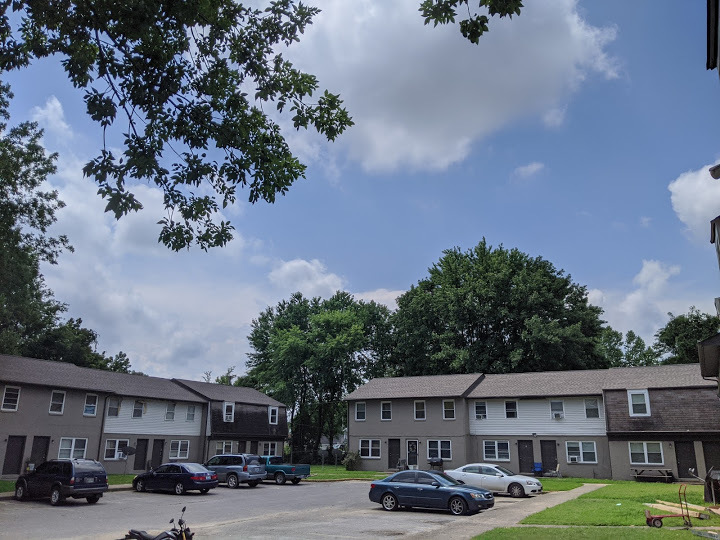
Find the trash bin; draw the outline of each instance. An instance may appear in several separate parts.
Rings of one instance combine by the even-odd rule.
[[[431,469],[434,470],[438,470],[442,471],[443,469],[443,459],[441,458],[428,458],[428,463]]]
[[[713,470],[711,469],[705,477],[705,481],[704,498],[705,502],[713,502],[713,504],[720,504],[720,470]]]

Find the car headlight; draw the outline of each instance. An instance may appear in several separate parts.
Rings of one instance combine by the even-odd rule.
[[[484,499],[484,494],[480,493],[472,493],[470,494],[473,499]]]
[[[535,481],[531,480],[527,480],[526,483],[527,485],[536,486],[534,485],[541,486],[540,482]]]

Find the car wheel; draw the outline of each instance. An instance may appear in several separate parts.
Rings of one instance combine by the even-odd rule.
[[[514,483],[512,483],[508,488],[508,492],[513,498],[517,498],[525,496],[525,493],[523,488],[520,484]]]
[[[57,486],[52,488],[50,495],[50,501],[51,505],[55,506],[59,504],[63,501],[63,498],[59,486],[58,488]]]
[[[232,474],[227,476],[227,484],[228,488],[234,489],[238,487],[239,484],[237,475]]]
[[[144,492],[146,488],[144,480],[140,479],[137,479],[135,483],[135,490],[138,492]]]
[[[450,510],[453,515],[464,515],[467,511],[467,505],[464,499],[460,497],[453,497],[449,502],[449,506]]]
[[[180,495],[184,494],[185,490],[185,488],[182,482],[177,482],[175,486],[174,491],[176,495]]]
[[[277,472],[275,475],[274,479],[276,484],[281,485],[285,484],[286,480],[286,478],[285,474],[281,472]]]
[[[260,480],[253,480],[248,482],[248,486],[252,488],[256,487],[260,482]]]
[[[94,504],[98,502],[100,498],[100,496],[98,495],[90,495],[92,496],[88,496],[86,499],[89,504]]]
[[[25,497],[27,493],[26,486],[24,482],[21,482],[16,485],[15,494],[15,499],[19,501],[23,500]]]
[[[210,488],[204,488],[199,490],[201,494],[206,494],[208,493]]]
[[[301,480],[300,478],[293,478],[291,482],[295,485],[299,484]]]
[[[398,502],[396,497],[390,493],[386,493],[382,498],[382,506],[385,510],[390,511],[397,510],[398,506]]]

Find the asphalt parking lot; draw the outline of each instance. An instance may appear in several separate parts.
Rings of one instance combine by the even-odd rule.
[[[56,538],[113,539],[122,538],[131,527],[157,533],[166,528],[171,517],[177,519],[183,506],[187,507],[185,519],[197,538],[381,538],[396,536],[415,538],[468,538],[496,527],[512,525],[527,515],[570,499],[600,485],[587,485],[572,492],[552,493],[525,499],[497,496],[495,508],[472,516],[453,516],[447,512],[420,510],[387,512],[368,500],[369,482],[348,481],[315,483],[304,482],[279,486],[267,482],[255,488],[241,487],[234,491],[222,486],[205,495],[193,492],[180,496],[161,493],[138,493],[128,490],[110,491],[95,505],[89,505],[83,500],[69,500],[61,506],[53,507],[46,501],[16,501],[6,498],[0,500],[0,538]]]

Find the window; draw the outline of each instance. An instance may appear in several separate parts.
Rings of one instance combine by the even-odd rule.
[[[136,400],[134,403],[132,418],[142,418],[144,410],[144,402],[140,401],[141,400]]]
[[[358,421],[365,421],[366,417],[366,406],[365,402],[357,402],[355,405],[355,420]]]
[[[401,472],[395,475],[391,481],[393,483],[416,483],[416,473],[413,471],[404,471],[406,472]]]
[[[566,444],[567,459],[568,463],[597,463],[596,448],[594,441],[567,441]]]
[[[426,420],[425,401],[414,401],[414,420]]]
[[[96,416],[98,399],[98,396],[94,394],[86,394],[85,403],[83,413],[84,416],[92,416],[92,417]]]
[[[234,414],[235,402],[224,402],[224,422],[234,422]]]
[[[87,443],[87,439],[82,438],[61,438],[60,443],[58,457],[60,459],[84,459]]]
[[[118,417],[119,414],[120,402],[119,398],[115,397],[111,397],[108,401],[108,405],[107,414],[108,417]]]
[[[509,441],[484,440],[484,457],[486,460],[505,461],[510,461],[510,450]]]
[[[475,418],[478,420],[487,419],[487,409],[486,402],[482,401],[475,401]]]
[[[662,465],[664,462],[661,442],[629,442],[629,447],[631,464],[656,465]]]
[[[560,419],[564,418],[564,402],[559,400],[555,401],[550,401],[550,406],[551,418],[556,419]]]
[[[187,405],[186,421],[190,422],[194,422],[195,418],[195,405]]]
[[[276,456],[277,454],[277,443],[275,442],[264,442],[263,445],[263,451],[262,455],[265,456]]]
[[[443,400],[443,420],[455,420],[455,404],[454,400]]]
[[[278,407],[269,407],[268,411],[269,417],[269,424],[275,425],[278,424]]]
[[[170,446],[170,450],[169,459],[187,459],[189,454],[189,440],[172,440]]]
[[[361,439],[359,442],[360,458],[379,459],[381,456],[380,444],[380,440],[374,439]]]
[[[516,418],[518,417],[517,406],[517,402],[515,401],[506,401],[505,404],[505,410],[506,418]]]
[[[175,417],[175,412],[176,404],[174,403],[168,403],[166,408],[165,419],[167,421],[174,421]]]
[[[428,440],[428,459],[433,458],[441,458],[444,460],[452,460],[451,445],[451,440]]]
[[[123,451],[129,446],[129,440],[125,439],[107,439],[106,442],[104,458],[106,460],[117,460],[124,459],[127,457]]]
[[[386,402],[381,402],[381,421],[388,421],[392,420],[392,403],[388,401],[384,401]]]
[[[19,402],[20,388],[18,387],[6,386],[4,391],[2,403],[1,410],[6,411],[17,411]]]
[[[586,418],[599,418],[599,409],[598,400],[594,398],[590,399],[585,399],[585,406]]]
[[[66,393],[63,391],[52,391],[51,396],[51,400],[50,404],[49,413],[52,414],[62,415],[64,411],[64,402]]]
[[[650,416],[649,394],[647,390],[627,390],[630,416]]]
[[[231,454],[233,449],[233,441],[216,441],[215,455],[224,454]]]

